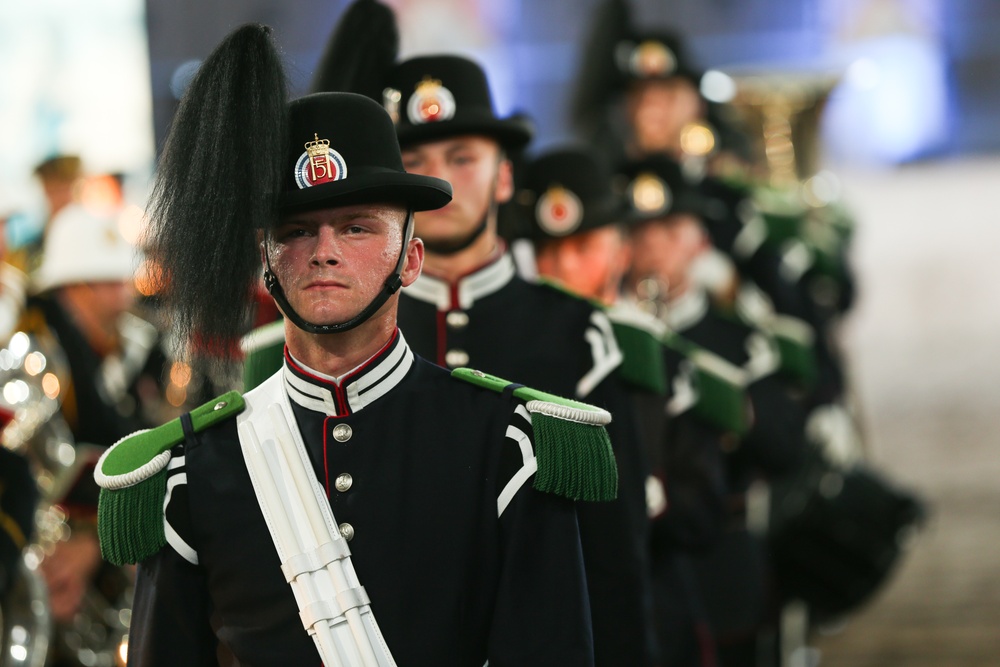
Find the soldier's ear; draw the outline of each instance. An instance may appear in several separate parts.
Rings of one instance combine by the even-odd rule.
[[[498,168],[496,191],[495,198],[498,203],[504,203],[511,199],[514,190],[513,167],[512,161],[508,157],[501,156]]]
[[[413,283],[420,275],[424,258],[424,246],[423,241],[419,238],[415,237],[410,240],[406,252],[406,258],[401,275],[401,283],[404,288]]]

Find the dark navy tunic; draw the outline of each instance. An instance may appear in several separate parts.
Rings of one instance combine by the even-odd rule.
[[[475,667],[589,665],[593,662],[589,612],[576,514],[572,501],[534,490],[524,469],[534,457],[529,415],[518,399],[469,385],[413,354],[399,334],[381,353],[337,382],[313,372],[286,355],[282,379],[320,484],[325,486],[336,521],[349,541],[354,567],[371,600],[371,608],[397,664],[403,667]],[[130,640],[129,665],[320,665],[318,652],[300,622],[291,589],[282,576],[277,555],[250,482],[237,437],[234,419],[195,435],[175,451],[168,477],[167,530],[170,545],[140,565]]]
[[[510,254],[499,254],[493,261],[452,283],[424,272],[414,283],[402,291],[397,322],[416,352],[446,367],[469,366],[543,391],[582,400],[610,411],[614,419],[608,428],[619,469],[619,494],[615,503],[579,503],[581,530],[593,618],[596,664],[601,667],[641,667],[650,664],[652,639],[645,506],[645,456],[639,438],[639,426],[630,396],[615,372],[623,359],[607,315],[588,302],[544,284],[531,283],[518,276]]]

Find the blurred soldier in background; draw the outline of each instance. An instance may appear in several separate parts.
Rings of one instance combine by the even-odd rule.
[[[163,381],[169,365],[156,328],[130,312],[135,303],[132,281],[136,259],[133,247],[123,238],[112,218],[95,216],[79,204],[69,204],[55,217],[45,238],[41,262],[34,276],[35,293],[28,300],[17,330],[39,341],[48,352],[53,367],[58,359],[65,364],[58,389],[59,415],[67,426],[76,451],[74,467],[76,477],[58,497],[46,498],[64,513],[68,532],[53,545],[40,564],[48,586],[52,618],[62,627],[60,638],[75,623],[90,589],[103,587],[102,592],[116,597],[127,583],[121,571],[102,562],[96,533],[97,487],[89,473],[101,451],[135,430],[157,426],[174,412],[163,396]],[[59,646],[55,664],[77,664],[76,648],[64,644]]]
[[[586,302],[544,286],[527,283],[516,275],[513,260],[496,231],[498,205],[513,195],[512,164],[505,158],[505,148],[523,145],[530,135],[518,120],[495,117],[484,75],[475,63],[455,56],[429,56],[400,63],[385,79],[399,102],[397,131],[403,151],[404,168],[413,173],[439,177],[452,183],[456,196],[448,208],[416,215],[416,233],[426,241],[427,253],[425,271],[403,294],[400,304],[400,325],[414,339],[414,347],[447,367],[471,364],[501,376],[592,402],[612,412],[615,418],[609,429],[619,466],[619,500],[609,504],[582,504],[579,508],[594,625],[596,665],[648,664],[648,572],[641,537],[645,532],[643,510],[645,492],[641,450],[632,409],[613,372],[622,360],[607,316]],[[428,109],[443,104],[444,114],[426,116]],[[441,83],[424,87],[427,80]]]
[[[750,429],[737,442],[730,441],[726,457],[727,519],[721,536],[706,553],[694,560],[696,571],[716,639],[720,663],[727,666],[754,665],[761,641],[770,642],[772,652],[775,628],[763,537],[767,508],[760,505],[760,482],[794,469],[805,449],[803,414],[779,376],[780,358],[776,343],[765,333],[751,328],[717,309],[696,277],[697,262],[711,246],[699,214],[700,197],[686,183],[677,164],[662,156],[629,163],[622,173],[628,178],[629,200],[645,220],[633,228],[633,260],[627,288],[636,298],[659,306],[658,313],[671,330],[723,358],[732,368],[749,395],[753,419]]]
[[[34,174],[41,186],[46,204],[46,211],[43,224],[36,236],[14,250],[8,258],[8,262],[28,275],[36,270],[40,264],[45,238],[56,216],[65,208],[71,204],[79,201],[81,185],[83,181],[84,173],[81,157],[74,155],[57,155],[45,159],[35,167]]]
[[[847,218],[839,207],[826,205],[814,209],[801,202],[797,190],[781,194],[764,185],[750,135],[744,131],[742,114],[733,106],[709,101],[702,93],[703,71],[695,64],[681,33],[667,29],[635,29],[626,0],[605,0],[595,14],[577,79],[571,114],[576,130],[584,139],[604,147],[608,154],[635,160],[661,153],[681,163],[687,176],[707,198],[700,216],[714,246],[700,262],[716,300],[724,301],[758,326],[770,327],[777,320],[795,330],[797,339],[807,338],[815,356],[809,408],[843,401],[845,386],[841,361],[831,329],[834,319],[848,309],[854,288],[845,259],[847,235],[838,232]],[[798,146],[801,155],[814,155],[813,146]],[[813,141],[815,132],[802,131],[806,141]]]
[[[709,629],[688,555],[708,547],[718,536],[724,512],[725,477],[722,465],[722,438],[733,429],[742,431],[744,424],[719,423],[725,409],[735,398],[737,420],[746,420],[747,412],[743,390],[716,376],[714,393],[700,383],[692,369],[699,356],[679,353],[676,337],[670,338],[663,324],[624,298],[619,289],[630,264],[631,246],[628,227],[633,215],[623,196],[613,190],[610,169],[593,150],[575,146],[547,151],[526,164],[523,187],[515,198],[534,248],[539,276],[588,299],[607,310],[625,359],[617,371],[639,415],[647,476],[647,516],[652,522],[647,548],[651,561],[657,665],[703,667],[716,664]]]

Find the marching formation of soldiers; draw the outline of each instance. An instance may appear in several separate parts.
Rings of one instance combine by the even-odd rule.
[[[835,327],[852,305],[851,218],[806,177],[776,185],[735,109],[705,99],[699,70],[676,33],[637,30],[620,0],[601,6],[578,75],[571,122],[578,141],[537,152],[529,117],[497,115],[485,70],[470,58],[445,53],[400,60],[393,11],[376,0],[354,0],[334,32],[307,95],[289,101],[285,71],[269,27],[249,24],[230,33],[204,62],[181,101],[156,172],[141,271],[112,219],[63,196],[41,238],[9,256],[3,279],[4,330],[0,507],[0,572],[5,648],[27,651],[43,624],[7,633],[24,593],[38,583],[55,630],[49,664],[195,665],[741,667],[783,667],[796,640],[792,614],[809,623],[847,614],[876,590],[898,556],[898,534],[920,519],[920,503],[867,471]],[[80,161],[62,157],[39,168],[38,176],[77,179]]]

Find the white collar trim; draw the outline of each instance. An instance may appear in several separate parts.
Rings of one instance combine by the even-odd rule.
[[[298,368],[299,374],[290,368],[287,360],[282,370],[285,386],[290,400],[305,408],[332,416],[345,416],[361,410],[386,394],[398,385],[413,364],[414,356],[400,331],[396,340],[391,343],[388,349],[380,351],[354,369],[337,377],[324,374],[308,367],[293,357],[292,360]],[[311,376],[308,380],[301,375]]]
[[[426,274],[421,274],[414,283],[403,289],[407,295],[422,301],[435,305],[438,310],[443,311],[458,309],[469,310],[476,301],[497,291],[507,285],[516,274],[516,267],[509,253],[503,253],[497,260],[468,275],[461,278],[454,284],[442,279]],[[452,302],[453,289],[457,296],[457,303]]]

